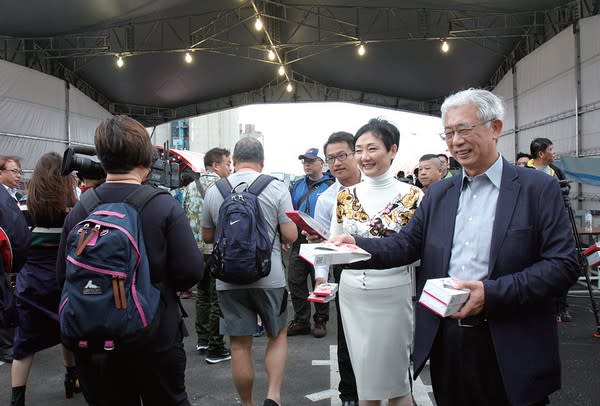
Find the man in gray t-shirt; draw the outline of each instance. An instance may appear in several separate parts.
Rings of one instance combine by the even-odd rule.
[[[252,336],[256,330],[256,316],[260,315],[269,341],[265,358],[265,368],[270,379],[267,397],[272,403],[265,402],[265,404],[281,404],[280,395],[280,388],[287,358],[287,297],[286,282],[281,259],[281,245],[288,246],[297,239],[297,228],[285,214],[286,210],[292,210],[291,198],[285,184],[274,179],[257,197],[264,217],[269,227],[269,239],[275,239],[271,257],[271,271],[269,275],[251,284],[243,285],[230,284],[217,280],[217,292],[220,306],[223,316],[220,324],[221,334],[230,336],[232,357],[232,373],[242,404],[254,404],[252,397],[253,374],[246,372],[253,369],[251,349],[252,345]],[[260,174],[264,165],[264,151],[261,143],[254,138],[244,137],[235,146],[233,156],[235,172],[227,178],[233,187],[243,183],[250,185]],[[213,242],[219,209],[224,200],[217,187],[213,185],[206,192],[201,221],[203,240],[208,243]]]

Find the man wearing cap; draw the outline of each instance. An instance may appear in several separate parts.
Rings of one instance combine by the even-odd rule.
[[[299,256],[300,244],[308,242],[299,232],[299,237],[292,246],[289,263],[288,280],[294,311],[294,318],[290,323],[287,331],[288,336],[307,334],[311,333],[318,338],[324,337],[327,333],[326,324],[329,318],[329,303],[315,304],[314,327],[311,331],[310,320],[311,309],[310,303],[306,300],[309,294],[307,284],[307,278],[310,277],[314,289],[315,283],[315,275],[314,268]],[[323,173],[324,160],[318,148],[311,148],[297,158],[302,162],[305,176],[291,185],[291,196],[294,209],[308,214],[314,218],[317,199],[336,180],[328,173]]]

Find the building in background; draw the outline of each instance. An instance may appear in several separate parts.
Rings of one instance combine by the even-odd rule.
[[[232,150],[240,136],[239,115],[237,109],[228,110],[182,120],[178,120],[160,125],[155,127],[147,128],[150,134],[154,145],[162,145],[167,142],[170,148],[188,150],[198,152],[205,152],[210,149],[216,147],[226,148]]]

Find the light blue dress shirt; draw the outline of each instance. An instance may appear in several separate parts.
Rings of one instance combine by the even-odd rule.
[[[471,178],[462,170],[462,185],[456,217],[452,248],[448,274],[452,277],[463,280],[483,280],[488,277],[491,242],[497,204],[501,182],[503,163],[500,155],[495,163],[484,173]]]

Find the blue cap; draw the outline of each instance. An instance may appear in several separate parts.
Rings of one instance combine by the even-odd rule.
[[[310,148],[303,154],[298,157],[298,159],[302,160],[303,159],[309,159],[311,160],[320,159],[324,161],[323,157],[319,154],[319,149],[317,148]]]

